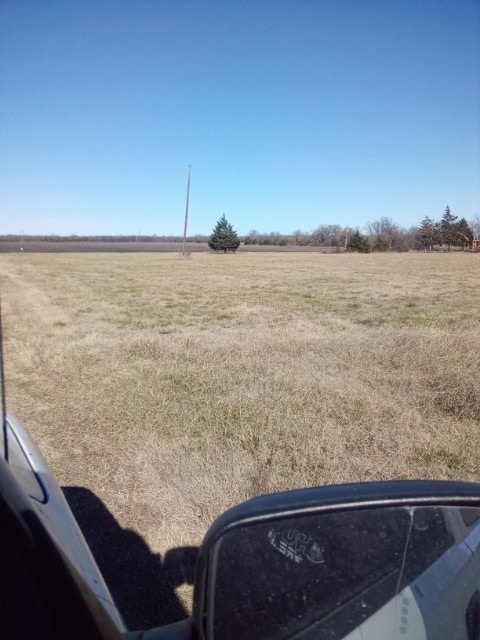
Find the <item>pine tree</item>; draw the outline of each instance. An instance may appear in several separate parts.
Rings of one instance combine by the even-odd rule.
[[[450,210],[448,204],[446,208],[441,221],[440,226],[440,230],[441,240],[442,244],[446,244],[448,248],[448,251],[450,251],[452,245],[456,245],[458,242],[458,235],[455,230],[455,223],[458,217],[453,215]]]
[[[454,230],[456,234],[457,238],[456,244],[462,247],[464,251],[467,246],[468,247],[474,238],[474,234],[470,226],[463,216],[459,221],[454,224]]]
[[[215,251],[223,251],[225,254],[228,251],[235,252],[238,248],[240,244],[240,241],[232,226],[223,214],[221,218],[218,221],[215,227],[208,243],[210,248]]]
[[[415,237],[416,248],[433,251],[433,245],[441,242],[439,226],[435,221],[428,216],[425,216],[421,223],[420,227],[417,230]]]
[[[350,236],[347,245],[347,250],[354,251],[362,253],[369,253],[371,249],[370,250],[370,245],[367,237],[363,236],[358,229]]]

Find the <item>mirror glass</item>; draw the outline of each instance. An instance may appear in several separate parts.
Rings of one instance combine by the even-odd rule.
[[[480,619],[480,509],[442,506],[402,507],[354,509],[296,517],[290,516],[264,523],[241,526],[227,533],[215,544],[210,559],[207,593],[207,639],[253,640],[298,638],[304,640],[336,639],[365,640],[413,639],[417,640],[478,638]]]

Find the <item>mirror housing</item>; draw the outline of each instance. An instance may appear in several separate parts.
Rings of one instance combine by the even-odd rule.
[[[424,603],[433,599],[425,584],[431,566],[437,583],[445,573],[452,574],[453,550],[470,565],[464,570],[475,576],[469,590],[461,594],[466,601],[454,628],[465,628],[465,634],[456,637],[477,638],[472,630],[480,618],[480,523],[480,484],[443,481],[389,481],[319,487],[254,498],[225,512],[208,531],[199,553],[194,592],[194,625],[200,640],[279,638],[373,638],[382,637],[386,640],[395,633],[420,640],[441,615]],[[336,604],[321,610],[329,595]],[[337,560],[348,556],[351,560],[342,564]],[[393,610],[400,612],[393,623]],[[371,630],[380,624],[381,632]],[[317,600],[313,601],[312,592],[317,592]],[[221,627],[227,619],[230,627]]]

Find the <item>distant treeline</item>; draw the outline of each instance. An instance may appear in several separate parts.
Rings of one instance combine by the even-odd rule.
[[[142,235],[88,235],[82,236],[73,234],[64,236],[54,234],[46,235],[12,234],[0,235],[0,242],[89,242],[110,242],[114,243],[123,242],[127,243],[136,242],[182,242],[184,237],[176,236]],[[195,235],[187,238],[188,242],[206,243],[210,237],[205,235]]]
[[[334,224],[322,224],[309,233],[299,229],[290,234],[282,234],[278,232],[264,233],[252,230],[244,236],[239,235],[240,241],[245,245],[258,245],[312,247],[328,247],[334,250],[345,250],[365,252],[376,251],[400,251],[420,250],[427,251],[456,249],[461,250],[476,250],[479,244],[480,232],[480,215],[475,216],[471,222],[453,215],[447,205],[441,220],[435,220],[426,216],[417,227],[403,228],[388,217],[383,217],[367,224],[362,234],[358,228],[349,228]],[[9,234],[0,236],[0,242],[56,242],[143,243],[181,243],[183,238],[179,236],[139,235],[90,235],[86,236],[74,235],[63,236],[55,235],[33,235]],[[187,237],[188,243],[208,243],[210,236],[199,234]]]
[[[424,250],[424,251],[460,249],[476,249],[480,233],[480,216],[476,216],[470,223],[453,215],[447,205],[442,219],[436,221],[426,215],[419,225],[408,228],[403,228],[388,217],[383,217],[367,224],[363,235],[358,228],[349,228],[331,224],[321,225],[309,233],[298,230],[289,235],[282,235],[278,233],[261,234],[252,229],[243,239],[244,244],[274,245],[317,246],[363,252],[377,251],[381,252],[396,251]]]

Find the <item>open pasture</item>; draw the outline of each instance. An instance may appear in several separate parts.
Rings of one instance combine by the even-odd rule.
[[[89,488],[103,501],[122,527],[139,531],[154,552],[199,543],[210,522],[227,507],[256,494],[308,485],[365,480],[424,477],[478,480],[480,465],[480,397],[479,256],[468,254],[391,254],[351,255],[251,253],[216,255],[204,253],[183,260],[174,254],[5,254],[0,257],[8,410],[24,421],[42,448],[62,485]]]

